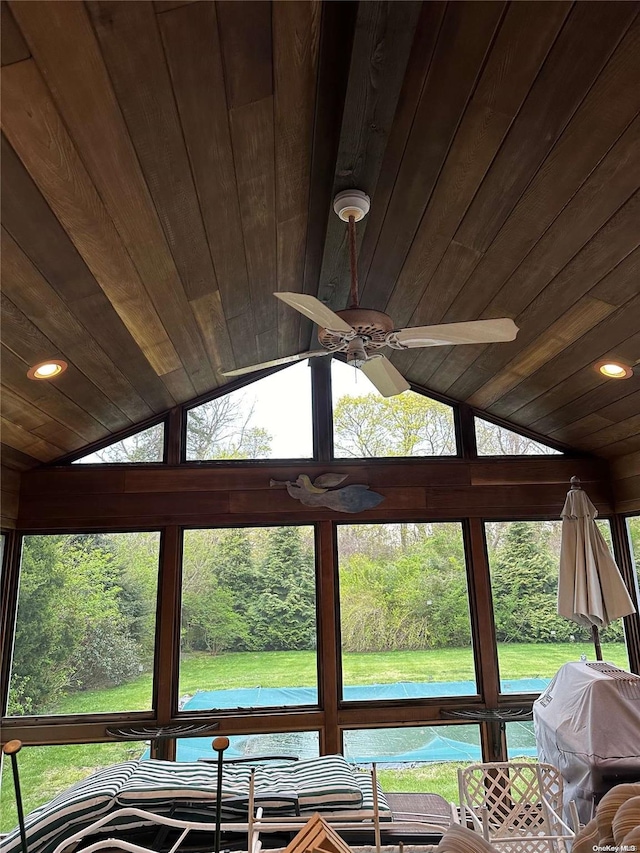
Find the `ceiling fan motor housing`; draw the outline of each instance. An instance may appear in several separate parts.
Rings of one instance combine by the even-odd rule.
[[[318,340],[323,347],[335,351],[347,349],[349,341],[355,337],[362,338],[366,350],[373,349],[378,349],[386,345],[386,336],[395,328],[392,320],[387,314],[371,309],[353,308],[334,312],[352,327],[354,334],[341,332],[319,327],[318,334]]]

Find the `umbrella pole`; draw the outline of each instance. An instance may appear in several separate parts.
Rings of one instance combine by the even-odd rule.
[[[595,649],[596,657],[596,661],[602,661],[603,659],[598,627],[594,625],[591,626],[592,637]]]

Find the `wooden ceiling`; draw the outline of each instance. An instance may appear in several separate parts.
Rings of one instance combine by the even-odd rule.
[[[22,469],[57,458],[224,384],[220,371],[312,348],[312,325],[272,296],[273,290],[304,290],[339,310],[348,300],[348,264],[344,226],[330,210],[335,191],[358,186],[372,196],[372,213],[359,227],[361,304],[391,313],[397,327],[507,316],[521,327],[515,342],[397,352],[392,359],[410,381],[577,448],[612,458],[640,450],[640,374],[622,382],[603,379],[591,366],[602,357],[640,362],[640,4],[633,2],[215,2],[25,2],[2,3],[2,436],[5,464]],[[67,359],[70,369],[52,383],[29,381],[27,367],[54,355]]]

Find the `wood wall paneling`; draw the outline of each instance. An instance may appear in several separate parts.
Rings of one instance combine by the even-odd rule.
[[[615,501],[616,512],[620,513],[640,511],[640,449],[630,454],[617,457],[611,460],[611,472]]]
[[[475,90],[469,102],[418,230],[386,309],[396,319],[397,325],[421,325],[440,322],[456,295],[456,288],[464,283],[464,275],[448,270],[444,278],[434,276],[445,253],[531,87],[570,9],[570,3],[525,3],[509,6]],[[467,254],[471,265],[480,258],[480,252],[469,246],[457,242],[451,247],[454,253],[461,251]]]
[[[27,316],[31,318],[38,328],[53,343],[53,353],[62,353],[75,363],[83,365],[83,371],[91,381],[121,412],[118,425],[110,425],[110,429],[118,429],[125,425],[127,420],[134,422],[144,420],[152,414],[152,410],[138,394],[118,367],[94,341],[89,330],[78,321],[65,304],[51,289],[46,281],[4,228],[2,234],[3,276],[3,290],[7,297]]]
[[[118,367],[153,411],[161,411],[170,406],[173,400],[166,387],[145,358],[131,335],[78,253],[11,147],[3,136],[2,141],[2,215],[3,225],[73,315],[92,335],[103,350]]]
[[[46,192],[19,147],[10,140],[85,260],[160,376],[186,368],[189,378],[179,399],[183,401],[214,386],[215,380],[197,328],[141,169],[87,12],[83,4],[16,3],[13,10],[47,84],[84,165],[70,163],[75,178],[84,173],[86,182],[94,184],[105,207],[103,216],[117,233],[122,248],[110,244],[109,258],[113,262],[126,251],[128,271],[119,278],[127,282],[130,303],[119,300],[115,280],[109,288],[93,266],[90,246],[78,246],[78,223],[66,222],[55,202],[62,195],[64,187],[54,185]],[[46,112],[59,122],[52,103]],[[91,196],[95,191],[92,184],[82,194]],[[133,304],[136,292],[140,293],[138,305]],[[23,97],[30,103],[32,99],[23,89]],[[96,227],[88,217],[89,232]],[[148,343],[143,335],[152,336]]]
[[[503,3],[482,4],[461,2],[447,7],[436,47],[407,142],[403,158],[386,213],[385,226],[381,232],[366,279],[362,283],[362,302],[369,308],[384,310],[390,287],[399,273],[434,187],[468,100],[475,86],[504,10]]]
[[[3,325],[3,336],[6,342],[2,347],[1,354],[3,385],[71,430],[78,433],[88,442],[100,439],[108,432],[108,428],[87,411],[84,395],[85,391],[90,395],[98,394],[97,389],[72,365],[52,383],[39,382],[28,379],[27,370],[32,365],[20,356],[20,349],[13,341],[19,342],[18,331],[23,328],[26,332],[34,332],[33,339],[41,340],[34,327],[29,324],[16,309],[10,310],[11,303],[3,297],[2,304],[4,310]],[[43,348],[43,358],[51,357],[51,347]],[[64,391],[69,386],[69,392],[81,402],[75,403]],[[34,352],[30,347],[26,356]],[[11,349],[18,350],[17,356]]]
[[[215,4],[199,2],[183,6],[159,16],[159,24],[185,140],[224,310],[227,319],[246,316],[247,329],[251,327],[252,319],[237,189],[229,125],[228,110]],[[236,362],[240,365],[243,352],[241,342],[232,340]],[[203,108],[202,93],[206,92],[207,108]]]
[[[15,528],[18,515],[20,484],[20,472],[3,464],[0,467],[0,528],[6,530]]]
[[[466,319],[470,316],[498,316],[509,309],[509,316],[516,316],[526,306],[526,294],[507,285],[510,276],[633,118],[638,110],[638,87],[633,81],[640,78],[638,55],[639,24],[635,21],[617,45],[618,37],[628,24],[625,10],[616,8],[605,31],[606,38],[593,56],[583,54],[579,68],[574,69],[569,79],[573,88],[573,103],[565,103],[567,127],[563,129],[563,117],[554,113],[563,106],[550,93],[559,87],[565,88],[564,67],[578,47],[582,53],[583,43],[579,31],[588,21],[571,16],[550,54],[510,133],[523,144],[531,136],[537,146],[545,146],[544,135],[540,130],[539,120],[556,123],[556,137],[561,129],[562,134],[485,253],[474,263],[471,256],[467,267],[459,269],[457,275],[467,281],[443,318],[446,322]],[[484,349],[465,347],[428,353],[422,367],[418,363],[415,379],[441,390],[451,387]],[[502,288],[505,295],[515,301],[511,310],[505,301],[495,314],[490,300]],[[613,47],[617,48],[594,84],[592,79]],[[615,106],[607,112],[607,120],[602,120],[602,111],[613,102]],[[631,84],[620,89],[620,81],[629,75]],[[579,15],[598,14],[594,6],[591,13],[583,7]],[[502,167],[499,156],[491,170],[509,167]],[[600,32],[594,30],[590,38],[600,41]],[[458,233],[455,241],[466,242]],[[610,32],[617,20],[618,31]],[[523,121],[528,130],[519,128]]]
[[[292,467],[186,467],[153,466],[129,469],[74,468],[32,472],[23,479],[19,521],[22,527],[42,529],[59,526],[88,528],[96,522],[100,528],[147,527],[168,524],[207,526],[213,524],[296,522],[307,523],[312,518],[348,521],[355,516],[300,505],[283,490],[269,488],[270,479],[294,479],[299,472]],[[585,458],[466,463],[461,460],[434,462],[415,460],[408,465],[335,466],[350,475],[349,482],[363,482],[386,497],[380,507],[357,516],[373,520],[480,517],[522,517],[528,514],[560,514],[571,475],[581,476],[601,513],[612,512],[610,489],[601,475],[607,464]],[[312,479],[327,468],[317,464],[304,467]],[[61,497],[51,502],[52,493]]]
[[[604,394],[609,391],[614,383],[603,384],[607,381],[594,369],[589,370],[585,363],[586,357],[593,363],[603,358],[620,359],[626,363],[628,359],[634,360],[635,348],[640,342],[637,331],[637,313],[640,309],[640,296],[631,300],[618,310],[610,314],[601,322],[564,350],[555,358],[548,362],[490,407],[489,411],[496,416],[513,419],[522,423],[529,423],[532,414],[541,403],[534,402],[544,395],[545,408],[551,410],[553,400],[559,400],[561,404],[565,404],[596,386],[605,386],[600,389]],[[617,393],[624,393],[621,388]]]
[[[154,308],[148,303],[146,293],[127,252],[93,185],[53,104],[34,64],[30,61],[8,66],[3,75],[3,130],[99,283],[156,371],[161,374],[178,367],[181,363]]]
[[[29,58],[30,52],[28,47],[17,26],[6,0],[2,0],[0,4],[1,23],[0,24],[0,37],[1,41],[0,50],[0,60],[2,66],[8,65]]]
[[[218,285],[203,221],[156,18],[150,4],[123,4],[99,1],[88,6],[110,77],[175,263],[189,304],[199,329],[209,361],[216,371],[234,363],[227,328],[222,321],[220,308],[214,315]],[[215,334],[207,334],[212,326],[211,316],[216,317]],[[207,376],[209,388],[215,387],[217,379]],[[206,90],[198,88],[202,100]]]

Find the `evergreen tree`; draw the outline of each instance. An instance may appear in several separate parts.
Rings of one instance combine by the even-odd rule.
[[[269,532],[266,551],[256,582],[257,597],[254,591],[249,612],[252,646],[256,650],[297,650],[313,648],[315,640],[315,573],[312,551],[304,548],[300,530],[294,526],[275,528]]]
[[[537,525],[524,521],[509,522],[505,537],[493,563],[492,574],[492,587],[497,639],[503,642],[547,642],[554,630],[557,640],[567,640],[571,634],[577,637],[583,635],[578,626],[563,619],[557,615],[557,583],[558,567],[547,547],[543,532]]]

